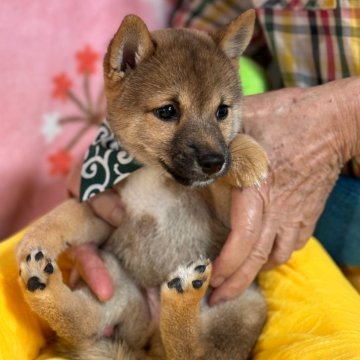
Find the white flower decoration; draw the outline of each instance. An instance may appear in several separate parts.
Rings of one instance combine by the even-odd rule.
[[[43,124],[41,128],[41,132],[47,143],[48,143],[52,142],[57,135],[61,133],[62,129],[60,122],[60,114],[56,112],[52,112],[54,113],[45,113],[42,118],[43,118]]]

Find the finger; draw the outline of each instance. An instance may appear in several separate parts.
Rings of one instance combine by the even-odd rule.
[[[259,238],[262,223],[263,209],[263,200],[256,189],[248,188],[241,191],[237,189],[232,191],[231,216],[231,230],[221,252],[213,264],[213,273],[211,283],[212,287],[217,287],[241,265],[250,252],[252,248]]]
[[[299,227],[282,227],[279,231],[276,237],[274,246],[272,250],[268,260],[266,264],[264,265],[262,270],[269,270],[279,265],[286,263],[291,257],[292,253],[295,249],[295,245],[298,239],[300,231]]]
[[[304,246],[308,241],[313,234],[314,233],[315,225],[313,224],[311,225],[307,225],[307,226],[302,228],[300,231],[299,235],[294,247],[295,250],[298,250],[304,247]]]
[[[113,226],[116,227],[120,226],[123,216],[124,211],[119,194],[113,189],[109,189],[89,199],[89,204],[96,215]]]
[[[109,300],[113,294],[113,286],[111,277],[103,261],[99,256],[95,246],[90,244],[82,245],[75,248],[71,251],[71,255],[74,259],[75,265],[82,278],[101,301]]]
[[[80,195],[80,190],[81,172],[82,164],[83,163],[79,162],[72,167],[70,172],[67,177],[66,182],[66,187],[68,191],[70,196],[78,199]]]
[[[271,220],[269,216],[264,219],[264,226],[259,241],[252,250],[242,266],[240,267],[217,288],[215,289],[210,298],[209,304],[213,305],[222,301],[231,299],[239,295],[243,291],[252,283],[263,266],[267,261],[273,246],[278,226],[276,222]]]

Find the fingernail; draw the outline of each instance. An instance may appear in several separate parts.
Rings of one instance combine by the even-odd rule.
[[[220,276],[218,277],[217,277],[211,280],[211,286],[215,288],[220,286],[224,281],[225,280],[224,277]]]
[[[118,205],[117,204],[111,213],[110,218],[111,223],[115,226],[119,226],[121,223],[123,217],[124,211],[122,207],[123,206]]]
[[[104,288],[99,288],[101,289],[97,289],[96,293],[99,300],[103,302],[107,301],[111,299],[113,295],[113,293],[112,289]]]

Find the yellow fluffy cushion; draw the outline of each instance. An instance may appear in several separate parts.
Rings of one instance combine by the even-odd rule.
[[[260,282],[267,298],[269,307],[267,324],[254,351],[254,360],[327,359],[353,359],[360,358],[360,297],[344,277],[315,239],[311,239],[303,250],[297,252],[287,264],[261,275]],[[34,359],[46,342],[46,330],[24,302],[17,283],[18,271],[15,262],[14,247],[23,234],[21,233],[0,244],[0,354],[1,359],[21,360]],[[42,359],[51,359],[45,355]]]
[[[260,283],[268,302],[268,321],[255,349],[255,360],[289,360],[360,359],[360,296],[343,275],[321,246],[315,239],[311,239],[304,249],[294,253],[290,261],[286,264],[270,272],[261,274]]]

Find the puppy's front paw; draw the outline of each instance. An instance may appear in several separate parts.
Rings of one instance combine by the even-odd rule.
[[[269,161],[265,150],[251,137],[245,134],[238,134],[230,145],[232,156],[232,164],[229,173],[223,178],[230,186],[244,188],[254,186],[260,186],[261,182],[267,177],[269,168]]]
[[[45,251],[40,248],[37,248],[28,253],[23,260],[20,261],[20,276],[26,289],[31,292],[39,291],[43,291],[48,285],[50,276],[54,276],[57,270],[57,266],[55,262],[47,256]]]
[[[201,259],[184,266],[179,266],[177,270],[170,275],[167,282],[162,285],[162,296],[167,298],[172,297],[172,298],[191,299],[198,302],[204,296],[209,284],[211,273],[211,265],[210,260],[205,260]]]

